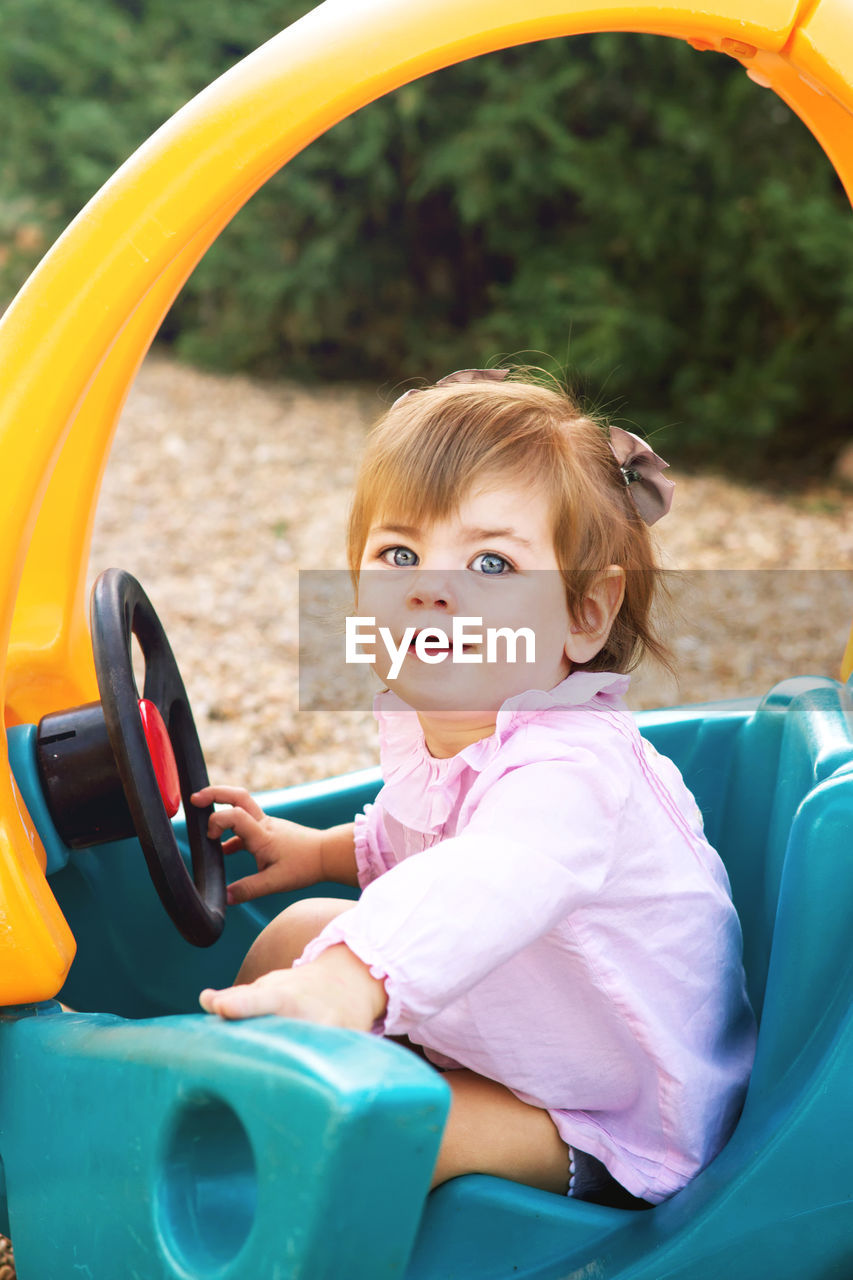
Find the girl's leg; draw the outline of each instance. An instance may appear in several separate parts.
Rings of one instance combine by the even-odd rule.
[[[449,1070],[444,1077],[452,1091],[451,1108],[433,1177],[433,1186],[466,1173],[478,1172],[502,1177],[539,1188],[565,1194],[569,1183],[569,1152],[546,1110],[522,1102],[507,1087],[465,1069]],[[290,967],[307,945],[330,921],[356,904],[350,899],[319,898],[302,900],[285,909],[263,930],[249,950],[234,984],[248,983],[270,971]]]
[[[465,1173],[490,1174],[561,1194],[566,1194],[570,1177],[569,1152],[547,1111],[521,1101],[504,1086],[464,1069],[447,1071],[444,1078],[452,1090],[451,1108],[433,1178],[433,1186]]]
[[[332,898],[311,898],[298,901],[283,911],[265,927],[248,952],[235,979],[235,985],[249,983],[268,972],[291,967],[309,942],[334,918],[355,905],[352,900]]]

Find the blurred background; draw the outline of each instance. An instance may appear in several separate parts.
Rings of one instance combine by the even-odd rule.
[[[473,366],[516,352],[563,372],[587,403],[642,429],[678,464],[707,465],[767,484],[828,475],[849,433],[853,393],[848,369],[853,299],[853,246],[849,206],[832,168],[807,130],[774,94],[750,82],[739,63],[668,39],[610,34],[543,42],[479,58],[405,87],[345,121],[299,156],[240,213],[194,274],[164,326],[160,342],[180,358],[203,367],[309,380],[394,384],[411,377],[436,378],[462,362]],[[177,0],[4,0],[0,17],[0,296],[8,299],[61,229],[125,158],[184,102],[245,54],[313,7],[298,0]]]

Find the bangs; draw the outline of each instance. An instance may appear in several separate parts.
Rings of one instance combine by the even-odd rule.
[[[499,389],[473,386],[432,388],[395,406],[371,433],[358,481],[350,521],[349,552],[351,570],[357,571],[370,526],[386,519],[421,526],[451,517],[471,490],[499,479],[520,478],[543,485],[553,508],[567,467],[566,447],[553,416],[552,393],[521,384],[504,383]]]

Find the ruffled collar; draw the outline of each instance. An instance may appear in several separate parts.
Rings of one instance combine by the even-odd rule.
[[[382,805],[400,824],[427,833],[436,831],[443,826],[456,804],[463,775],[468,768],[481,772],[493,759],[507,738],[522,725],[553,709],[584,705],[601,694],[620,699],[630,684],[628,676],[610,672],[577,672],[571,674],[551,691],[529,690],[506,700],[499,709],[494,732],[447,758],[434,758],[428,750],[417,714],[391,690],[382,691],[374,700],[374,713],[378,722],[382,771],[385,784],[382,793]]]

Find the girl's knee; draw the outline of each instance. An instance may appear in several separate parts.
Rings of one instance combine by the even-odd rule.
[[[352,901],[333,898],[318,898],[302,898],[283,910],[268,926],[295,940],[304,939],[300,952],[308,942],[318,935],[328,923],[342,913],[356,905]]]
[[[355,905],[351,900],[331,898],[305,898],[297,901],[286,908],[267,925],[255,941],[245,959],[237,976],[236,983],[248,983],[274,969],[289,968],[302,953],[309,942],[319,934],[331,920]]]

